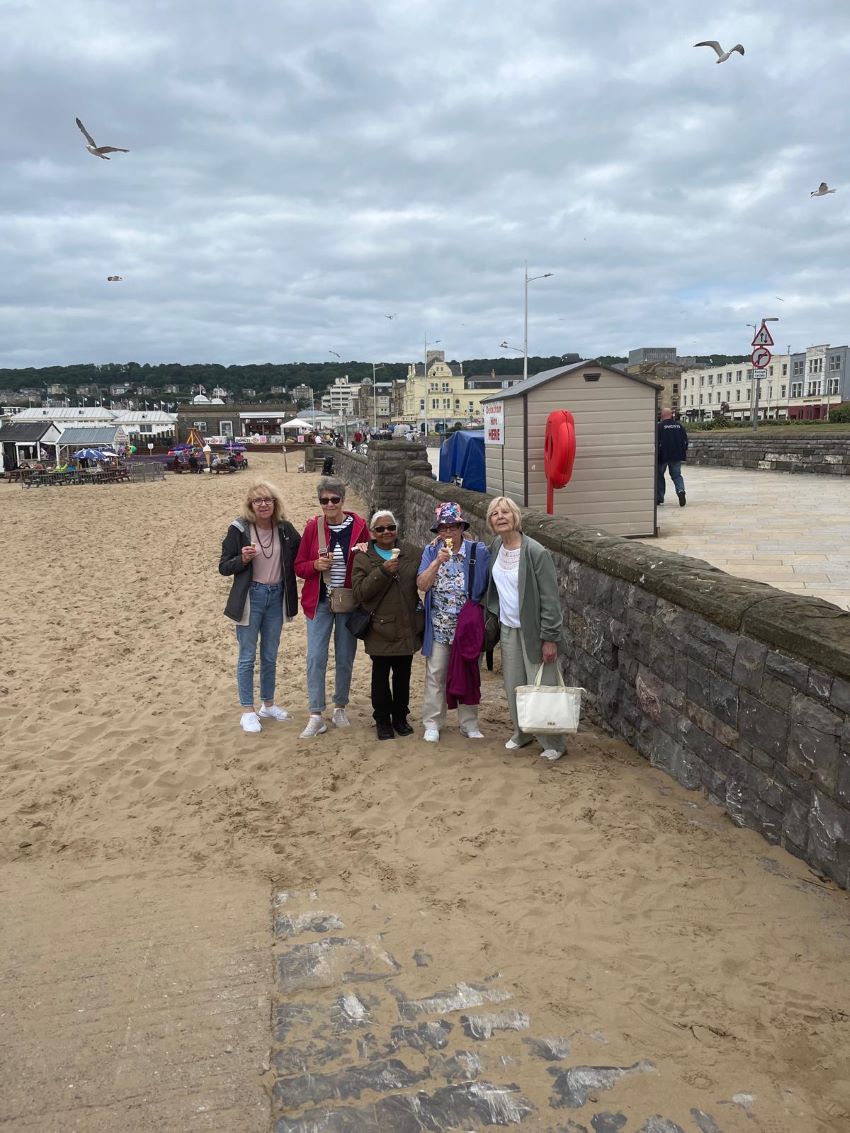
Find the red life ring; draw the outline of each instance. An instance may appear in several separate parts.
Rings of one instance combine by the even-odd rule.
[[[573,415],[567,410],[556,410],[548,415],[546,428],[544,454],[544,468],[547,481],[553,488],[563,488],[571,479],[576,450],[575,428]]]

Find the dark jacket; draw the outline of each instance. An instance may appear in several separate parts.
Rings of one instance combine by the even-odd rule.
[[[458,618],[448,664],[446,680],[446,702],[449,709],[457,708],[458,704],[475,705],[480,704],[480,656],[484,646],[484,610],[479,604],[467,601],[461,610]]]
[[[657,422],[657,463],[666,464],[686,461],[688,445],[688,436],[684,427],[677,421],[670,419]]]
[[[224,614],[238,623],[242,618],[253,575],[253,561],[244,564],[241,554],[242,548],[251,542],[249,524],[240,518],[231,523],[223,541],[219,569],[220,574],[234,577]],[[297,583],[294,569],[294,561],[300,542],[300,536],[292,524],[286,520],[278,524],[278,536],[281,542],[281,563],[285,614],[290,619],[297,615],[298,603]]]
[[[368,551],[355,554],[352,577],[355,602],[374,612],[370,629],[364,642],[366,653],[372,656],[409,656],[421,648],[422,638],[418,625],[423,619],[417,612],[419,597],[416,584],[420,555],[420,549],[405,542],[396,542],[400,549],[398,572],[393,575],[383,569],[385,561],[379,556],[370,542]]]

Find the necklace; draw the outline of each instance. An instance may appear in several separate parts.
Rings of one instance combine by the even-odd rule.
[[[265,559],[270,559],[273,553],[272,549],[272,543],[274,536],[274,528],[270,528],[268,542],[264,544],[261,537],[259,528],[255,525],[254,529],[261,552]]]

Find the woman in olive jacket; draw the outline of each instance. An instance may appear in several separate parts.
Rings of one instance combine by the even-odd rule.
[[[378,510],[369,522],[371,539],[366,550],[358,552],[354,561],[352,579],[355,601],[373,614],[364,647],[372,662],[371,696],[377,736],[381,740],[410,735],[413,730],[408,722],[410,678],[413,654],[421,648],[421,616],[416,582],[421,550],[397,538],[398,525],[392,511]]]

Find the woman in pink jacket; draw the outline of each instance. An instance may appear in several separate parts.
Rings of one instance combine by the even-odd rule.
[[[343,509],[346,487],[345,482],[333,477],[323,477],[318,481],[317,492],[322,514],[309,520],[304,530],[294,566],[295,573],[304,580],[300,603],[307,620],[307,681],[310,717],[300,738],[309,738],[325,732],[327,728],[323,715],[326,707],[326,675],[331,634],[334,638],[335,669],[333,726],[346,727],[350,724],[346,713],[357,640],[347,628],[347,613],[334,613],[330,608],[329,591],[336,588],[350,588],[355,548],[369,539],[367,524],[361,516]]]

